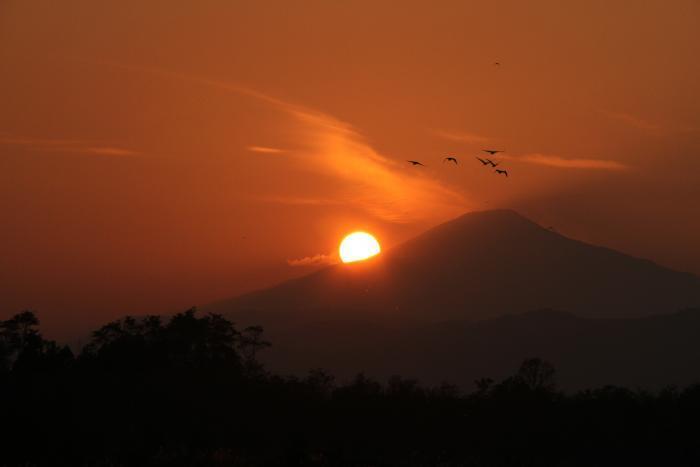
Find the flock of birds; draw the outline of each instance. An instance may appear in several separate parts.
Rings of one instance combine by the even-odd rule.
[[[484,166],[491,166],[496,174],[508,176],[508,171],[504,169],[499,169],[500,162],[494,162],[490,159],[486,158],[476,157],[477,160]],[[486,149],[482,149],[482,151],[488,154],[492,157],[497,154],[505,152],[504,150]],[[443,163],[447,162],[451,162],[458,166],[458,161],[456,157],[452,156],[448,156],[443,159]],[[413,166],[421,166],[425,167],[425,165],[419,161],[413,160],[406,160]],[[493,62],[493,66],[500,68],[501,63],[497,61]]]
[[[487,158],[475,157],[483,166],[490,166],[495,169],[495,173],[508,177],[508,171],[504,169],[499,169],[500,162],[495,162]],[[487,149],[482,149],[482,151],[488,154],[492,157],[497,154],[505,151],[501,150]],[[443,159],[443,163],[447,162],[451,162],[458,166],[458,162],[459,163],[456,157],[452,156],[448,156]],[[413,160],[406,160],[413,166],[421,166],[425,167],[425,165],[419,161]]]

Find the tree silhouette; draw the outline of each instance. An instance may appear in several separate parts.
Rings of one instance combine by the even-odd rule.
[[[484,378],[476,381],[476,391],[468,395],[448,383],[430,389],[411,379],[395,376],[383,383],[361,373],[347,383],[338,383],[326,370],[311,370],[306,377],[282,376],[265,370],[256,359],[260,350],[269,346],[260,327],[249,327],[239,333],[231,322],[216,314],[199,316],[194,308],[164,320],[156,316],[126,317],[100,327],[76,359],[68,349],[41,337],[36,316],[26,311],[0,323],[0,415],[1,465],[202,465],[400,465],[407,466],[440,465],[539,466],[700,465],[700,427],[700,384],[680,390],[671,387],[654,393],[609,386],[569,395],[557,391],[553,365],[539,358],[526,359],[515,374],[498,382]]]
[[[20,313],[8,320],[0,322],[0,336],[5,344],[10,355],[16,354],[27,348],[36,347],[40,344],[41,340],[40,336],[36,328],[39,324],[39,320],[32,311],[27,310]]]
[[[494,383],[494,380],[490,378],[480,378],[475,381],[475,385],[477,389],[477,393],[475,394],[482,396],[487,395],[489,391],[492,387]]]
[[[246,368],[250,371],[258,371],[260,368],[257,362],[256,357],[259,351],[271,346],[271,343],[263,339],[263,328],[260,326],[249,326],[240,334],[239,338],[238,347],[243,356]]]
[[[65,365],[74,357],[68,346],[59,346],[53,341],[44,340],[38,330],[39,320],[33,311],[26,310],[5,321],[0,321],[0,371],[6,372],[11,369],[15,372],[29,372],[41,369],[51,369]]]
[[[333,391],[336,387],[335,382],[335,377],[323,369],[311,369],[303,383],[311,389],[311,391],[325,398],[329,398]]]
[[[555,377],[556,371],[554,367],[549,363],[539,358],[530,358],[523,361],[515,377],[520,382],[521,382],[531,390],[536,391],[542,390],[549,391],[553,391],[556,387]]]
[[[82,359],[98,362],[102,365],[113,366],[131,370],[158,367],[189,367],[226,366],[233,368],[240,368],[240,358],[236,347],[239,335],[232,323],[218,314],[209,314],[203,317],[196,317],[197,310],[193,308],[184,312],[174,315],[165,326],[158,316],[149,316],[139,319],[129,317],[109,323],[93,333],[92,341],[84,348]],[[261,340],[262,328],[257,338]]]

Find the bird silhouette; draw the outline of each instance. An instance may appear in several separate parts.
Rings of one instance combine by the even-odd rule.
[[[410,163],[414,166],[425,166],[421,162],[412,160],[408,160],[406,161]]]
[[[502,64],[499,62],[494,62],[494,66],[499,66]]]
[[[501,164],[499,163],[495,163],[489,159],[486,159],[487,163],[491,165],[491,166],[495,168],[496,167]]]
[[[477,157],[475,158],[480,161],[482,164],[483,165],[490,165],[488,164],[490,163],[485,160],[481,158]]]
[[[496,169],[495,172],[499,174],[504,174],[507,178],[508,176],[508,172],[506,170]]]
[[[495,155],[497,153],[505,152],[502,150],[498,150],[486,149],[482,149],[482,151],[487,153],[491,155]]]
[[[445,157],[443,161],[443,163],[446,162],[453,162],[454,164],[458,164],[458,162],[456,158],[454,157]]]

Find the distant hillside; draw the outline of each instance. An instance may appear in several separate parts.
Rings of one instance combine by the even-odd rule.
[[[686,384],[700,379],[700,311],[678,313],[681,309],[700,306],[700,281],[693,275],[669,270],[648,261],[573,240],[541,227],[510,210],[471,213],[437,227],[367,262],[330,267],[305,277],[205,308],[226,314],[240,325],[262,324],[274,346],[263,355],[273,370],[301,373],[313,367],[323,367],[345,378],[362,371],[381,378],[396,374],[436,383],[446,380],[468,386],[479,377],[502,378],[512,373],[523,358],[538,356],[552,361],[560,368],[563,385],[573,388],[610,384],[649,387],[673,383]],[[543,309],[564,310],[530,312]]]
[[[251,313],[257,321],[274,323],[307,315],[316,319],[361,318],[372,320],[379,317],[434,322],[449,320],[474,320],[544,308],[564,310],[583,317],[620,318],[670,312],[700,305],[700,281],[697,276],[666,269],[646,260],[634,258],[609,249],[586,244],[545,229],[512,211],[498,210],[470,213],[432,229],[369,261],[332,266],[305,277],[264,290],[212,305],[206,309],[227,313]]]
[[[559,369],[559,381],[565,389],[578,389],[612,384],[630,387],[657,388],[672,384],[683,385],[700,382],[700,309],[641,318],[604,320],[579,318],[569,313],[550,311],[538,311],[506,316],[479,322],[447,322],[422,325],[354,320],[311,321],[304,319],[269,328],[268,337],[274,345],[261,356],[270,368],[277,371],[304,374],[312,367],[326,368],[342,379],[351,377],[361,371],[381,379],[395,375],[416,378],[426,383],[437,384],[445,380],[471,389],[476,378],[489,377],[498,380],[512,374],[524,358],[538,356],[550,361]]]

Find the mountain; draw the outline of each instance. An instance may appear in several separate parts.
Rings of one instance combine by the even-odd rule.
[[[684,386],[700,382],[700,309],[632,319],[593,319],[577,317],[569,313],[543,310],[511,315],[475,322],[454,322],[416,324],[358,321],[302,321],[274,327],[269,337],[274,345],[260,355],[267,366],[278,372],[303,375],[311,368],[325,368],[342,380],[348,380],[361,371],[374,378],[385,379],[393,375],[419,379],[424,384],[436,385],[446,381],[472,390],[475,379],[487,377],[500,380],[514,373],[524,358],[540,357],[554,364],[558,371],[558,382],[563,389],[573,390],[610,385],[658,389],[668,385]]]
[[[368,261],[332,266],[305,277],[208,307],[217,311],[253,313],[259,320],[271,315],[276,320],[307,315],[329,319],[364,316],[376,318],[437,322],[447,320],[473,320],[544,308],[564,310],[583,317],[618,318],[670,312],[700,304],[700,279],[696,276],[663,268],[649,261],[631,257],[612,250],[570,239],[544,228],[509,210],[494,210],[467,214],[430,230]]]
[[[344,379],[362,371],[381,379],[396,374],[434,384],[446,380],[468,387],[477,377],[501,378],[513,373],[522,359],[535,356],[548,359],[561,369],[561,381],[569,389],[605,384],[651,387],[665,384],[698,382],[700,358],[700,311],[678,311],[700,306],[700,279],[694,275],[669,270],[647,261],[564,237],[534,223],[510,210],[470,213],[432,229],[366,262],[336,265],[274,287],[204,307],[204,311],[224,313],[241,326],[261,324],[273,345],[262,357],[272,370],[299,374],[316,367],[325,368]]]

